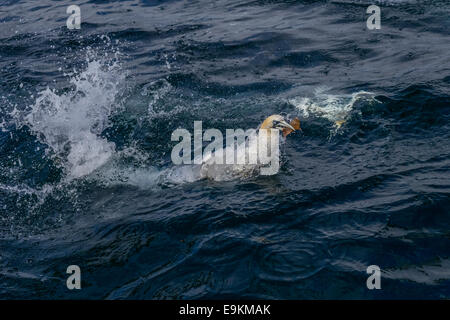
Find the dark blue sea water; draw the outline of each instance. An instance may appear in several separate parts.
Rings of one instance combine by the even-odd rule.
[[[443,0],[340,1],[146,0],[114,1],[0,1],[0,299],[133,299],[264,298],[287,299],[449,299],[450,295],[450,2]],[[194,120],[203,121],[203,128],[255,128],[269,115],[278,113],[300,118],[303,133],[292,133],[281,146],[281,167],[278,174],[196,179],[190,166],[177,170],[171,160],[171,134],[177,127],[192,130]],[[66,8],[73,3],[81,7],[81,30],[68,30]],[[381,7],[381,30],[368,30],[366,8],[373,3]],[[67,290],[68,265],[81,267],[82,290]],[[381,267],[381,290],[367,290],[368,265]]]

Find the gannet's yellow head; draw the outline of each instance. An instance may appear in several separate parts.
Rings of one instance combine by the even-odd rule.
[[[276,114],[270,116],[266,118],[260,126],[260,129],[275,129],[279,130],[283,132],[283,136],[285,137],[292,132],[297,130],[301,130],[300,126],[300,122],[298,118],[293,119],[290,124],[287,122],[283,116]]]

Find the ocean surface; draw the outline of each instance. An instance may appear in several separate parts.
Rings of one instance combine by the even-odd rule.
[[[422,1],[305,0],[301,1],[237,0],[24,1],[0,0],[0,299],[370,299],[450,299],[450,2],[446,0]],[[194,121],[203,121],[203,129],[256,128],[267,116],[277,113],[300,119],[302,131],[289,135],[281,144],[281,166],[277,175],[221,176],[198,180],[192,166],[176,166],[171,159],[171,134],[178,127],[193,131]],[[381,30],[368,30],[366,8],[373,3],[381,7]],[[68,30],[66,7],[75,3],[81,8],[81,29]],[[69,290],[66,285],[68,265],[80,266],[82,290]],[[370,264],[381,268],[381,289],[368,290],[366,283]]]

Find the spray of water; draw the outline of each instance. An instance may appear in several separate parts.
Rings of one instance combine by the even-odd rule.
[[[323,118],[329,121],[333,124],[332,135],[336,134],[341,127],[347,122],[354,113],[360,114],[360,110],[356,109],[355,106],[358,102],[371,103],[376,101],[374,94],[366,91],[361,91],[351,94],[343,94],[341,95],[329,94],[325,88],[319,88],[314,93],[313,97],[298,97],[287,100],[291,104],[299,111],[301,116],[305,118],[314,117],[318,117]]]
[[[56,157],[63,161],[68,179],[79,178],[89,174],[106,163],[115,152],[115,144],[106,140],[101,134],[109,124],[109,117],[118,109],[117,96],[124,78],[118,63],[104,64],[88,55],[86,69],[79,73],[74,73],[69,80],[73,88],[63,93],[58,93],[53,89],[47,88],[39,93],[35,102],[30,108],[30,112],[23,118],[24,122],[41,142],[49,146]]]

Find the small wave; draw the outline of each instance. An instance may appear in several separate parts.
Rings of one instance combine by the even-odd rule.
[[[421,283],[429,285],[438,285],[442,281],[450,279],[450,259],[439,259],[439,260],[427,265],[417,266],[411,266],[403,268],[383,270],[383,276],[388,279],[399,280],[406,280],[418,283]]]
[[[352,5],[365,6],[375,5],[390,6],[398,6],[405,5],[420,4],[420,1],[416,0],[332,0],[329,2],[336,4]]]

